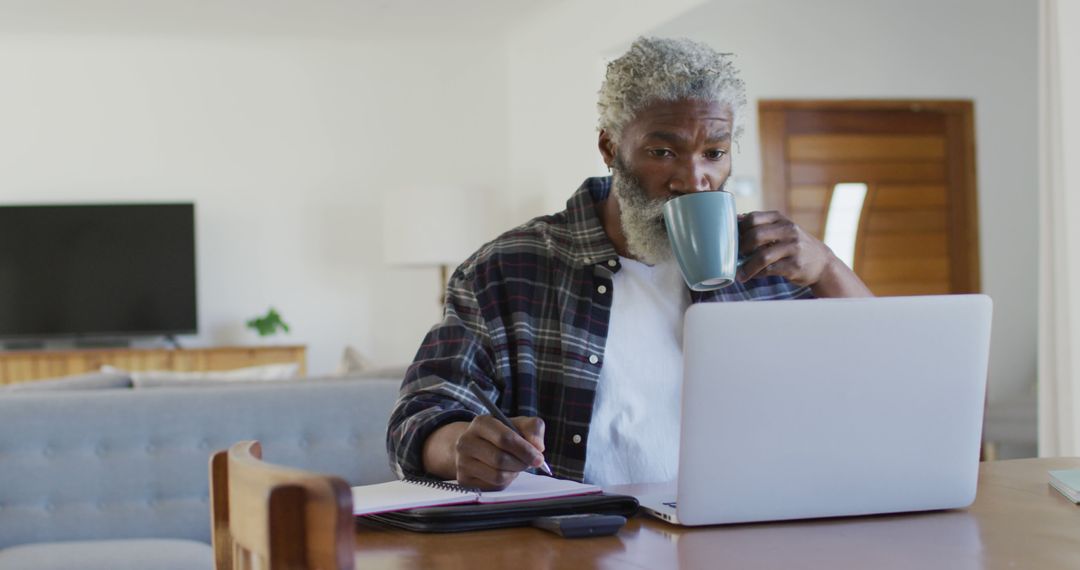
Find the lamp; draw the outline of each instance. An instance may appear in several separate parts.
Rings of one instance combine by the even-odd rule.
[[[391,265],[414,267],[438,267],[440,272],[439,301],[441,306],[450,270],[466,259],[488,236],[484,236],[487,225],[487,202],[480,193],[453,186],[397,191],[386,195],[383,204],[383,247],[384,261]]]

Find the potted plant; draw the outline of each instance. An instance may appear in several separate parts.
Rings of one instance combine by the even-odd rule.
[[[290,333],[290,328],[288,324],[283,321],[280,314],[271,306],[264,316],[257,316],[247,321],[246,326],[254,331],[258,334],[260,340],[265,343],[280,330],[286,333]]]

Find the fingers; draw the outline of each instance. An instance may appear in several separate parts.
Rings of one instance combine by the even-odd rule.
[[[486,463],[494,468],[520,470],[537,465],[543,461],[543,456],[539,450],[508,427],[491,416],[479,416],[473,421],[477,437],[488,444],[488,447],[478,446],[483,449],[496,449],[495,457]]]
[[[510,419],[522,433],[528,442],[542,454],[545,450],[544,438],[545,430],[545,425],[542,419],[538,417],[532,417],[521,416]]]
[[[457,478],[458,483],[467,487],[474,487],[486,491],[493,491],[505,489],[518,475],[521,471],[503,471],[495,469],[483,464],[475,464],[470,466],[468,470],[462,471],[459,467],[459,474]]]
[[[779,211],[755,211],[744,214],[738,215],[738,225],[740,232],[744,231],[753,227],[775,223],[781,220],[787,220]]]
[[[798,240],[798,226],[778,213],[774,212],[755,212],[747,215],[739,225],[740,229],[739,242],[739,254],[743,256],[749,255],[759,248],[778,242],[786,242]]]
[[[459,482],[485,489],[503,488],[516,477],[517,473],[531,467],[539,466],[543,460],[541,452],[531,443],[491,416],[477,416],[457,441],[457,472]],[[536,423],[527,422],[530,438],[536,434]],[[541,438],[542,445],[542,422],[540,422]]]
[[[783,272],[792,269],[793,264],[791,260],[795,258],[799,249],[797,242],[789,241],[781,243],[775,243],[758,249],[744,261],[738,271],[738,277],[741,283],[757,277],[762,277],[770,275],[779,275],[791,278],[793,276]]]
[[[799,285],[812,285],[818,282],[831,253],[826,246],[778,211],[747,213],[739,218],[739,254],[745,258],[738,271],[739,282],[745,282],[756,277],[779,276]]]

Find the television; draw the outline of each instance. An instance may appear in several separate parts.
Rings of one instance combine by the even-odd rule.
[[[194,333],[197,329],[194,221],[194,203],[164,204],[26,205],[0,206],[0,339],[42,341],[60,338],[91,340]]]

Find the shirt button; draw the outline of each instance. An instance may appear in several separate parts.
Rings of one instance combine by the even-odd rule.
[[[617,266],[617,261],[613,259],[607,261],[607,263],[609,267],[613,267],[613,268]]]
[[[581,435],[575,433],[572,437],[572,442],[575,444],[580,444],[582,440],[582,439]]]
[[[596,365],[599,361],[599,360],[598,356],[594,354],[595,355],[590,355],[588,359],[590,363]]]
[[[599,294],[604,294],[608,291],[607,290],[606,286],[602,285],[598,286],[597,290]]]

